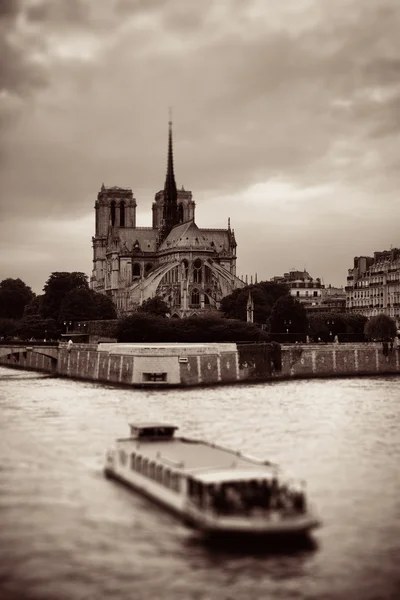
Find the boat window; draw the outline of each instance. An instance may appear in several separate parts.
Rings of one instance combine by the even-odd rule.
[[[155,464],[154,462],[150,462],[149,467],[149,476],[150,478],[154,478],[155,474]]]
[[[189,480],[189,495],[192,501],[198,506],[203,506],[204,498],[204,488],[203,484],[195,480]]]
[[[148,474],[148,459],[143,459],[142,466],[142,471],[143,475],[147,476]]]
[[[149,373],[143,372],[142,375],[142,381],[145,382],[166,382],[167,380],[167,374],[166,372],[154,373]]]
[[[165,469],[164,474],[164,484],[166,487],[170,487],[171,485],[171,473],[169,469]]]
[[[137,454],[133,453],[131,455],[131,469],[134,470],[135,468],[135,463],[136,455]]]
[[[119,456],[121,464],[124,465],[126,464],[127,460],[127,455],[125,451],[124,450],[120,450],[119,452]]]
[[[176,492],[179,492],[180,490],[180,478],[179,474],[175,473],[171,473],[171,479],[170,483],[171,489],[172,489]]]
[[[157,466],[156,469],[156,480],[161,483],[162,483],[163,475],[163,467],[161,466]]]
[[[141,456],[137,456],[136,463],[136,470],[140,472],[141,470],[142,458]]]

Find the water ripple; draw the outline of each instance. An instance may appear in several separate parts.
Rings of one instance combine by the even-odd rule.
[[[87,600],[110,597],[114,600],[181,599],[192,600],[232,600],[268,598],[395,600],[399,596],[400,532],[400,430],[400,378],[386,378],[296,381],[187,390],[135,390],[59,379],[0,368],[0,522],[0,597],[5,600]],[[205,438],[258,456],[275,459],[307,480],[309,492],[323,517],[324,526],[307,545],[278,548],[252,544],[244,546],[208,545],[193,531],[185,528],[173,517],[144,499],[103,478],[102,469],[105,450],[115,437],[126,434],[128,420],[173,420],[185,435]]]

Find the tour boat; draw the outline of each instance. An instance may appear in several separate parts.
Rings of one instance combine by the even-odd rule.
[[[113,447],[106,454],[105,475],[122,482],[176,513],[185,523],[209,535],[298,536],[307,534],[320,523],[307,501],[303,483],[299,484],[284,476],[277,464],[251,457],[204,441],[174,436],[177,426],[161,423],[131,423],[129,437],[117,439]]]

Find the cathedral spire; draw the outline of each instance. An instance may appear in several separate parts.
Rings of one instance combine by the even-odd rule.
[[[167,170],[164,188],[163,220],[161,237],[164,239],[168,234],[172,227],[178,223],[177,196],[177,189],[174,172],[173,153],[172,124],[171,113],[170,111],[169,126],[168,145]]]

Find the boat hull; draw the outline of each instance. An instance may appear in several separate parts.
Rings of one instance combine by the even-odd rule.
[[[109,467],[105,467],[104,472],[105,476],[126,486],[178,517],[187,527],[194,528],[207,538],[213,539],[234,538],[268,538],[272,540],[282,540],[308,537],[312,530],[320,526],[320,522],[312,513],[305,513],[297,517],[281,519],[254,517],[226,517],[208,514],[193,508],[183,497],[180,503],[170,503],[160,494],[156,494],[142,485],[125,477],[123,473],[120,473]]]

